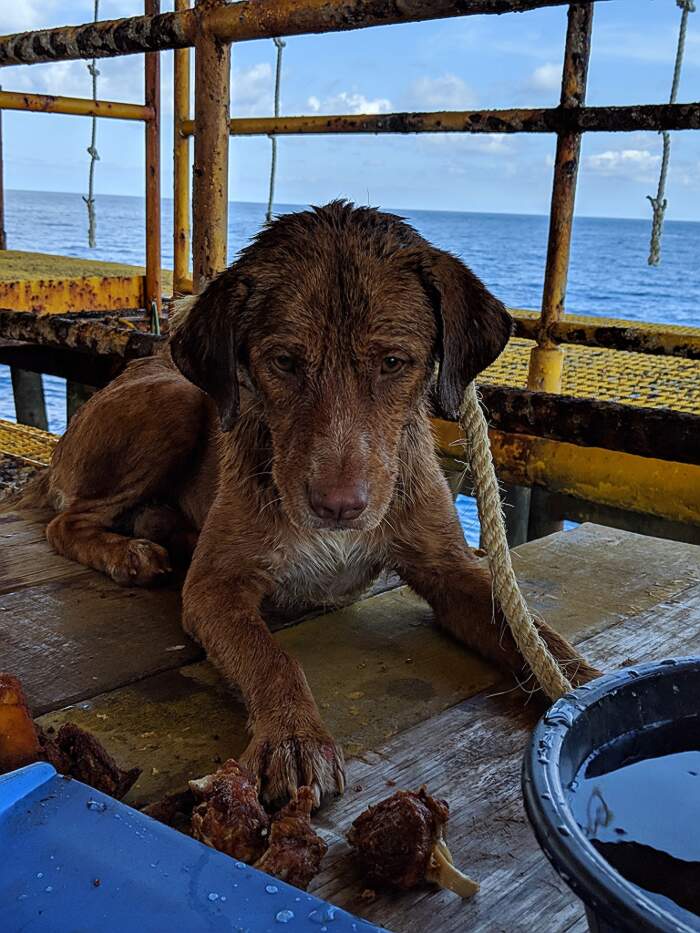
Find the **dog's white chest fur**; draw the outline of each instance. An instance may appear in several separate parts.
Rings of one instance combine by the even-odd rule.
[[[270,571],[277,584],[272,601],[281,608],[294,608],[304,606],[342,605],[356,597],[374,581],[381,571],[384,560],[374,536],[367,532],[341,531],[318,531],[300,535],[281,550],[275,550]]]

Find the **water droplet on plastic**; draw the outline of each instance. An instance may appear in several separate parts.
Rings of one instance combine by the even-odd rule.
[[[545,800],[551,800],[551,795],[547,792],[541,794],[541,798]]]
[[[569,829],[564,825],[560,825],[556,828],[558,828],[559,833],[563,836],[567,837],[571,835]]]
[[[208,900],[212,902],[218,901],[219,897],[218,893],[214,892],[210,892],[208,895]]]
[[[331,906],[323,908],[315,908],[308,916],[308,918],[311,922],[319,924],[325,924],[334,920],[338,908]]]
[[[665,666],[674,666],[678,663],[676,659],[670,658],[672,659],[665,659],[660,661],[659,664]]]
[[[672,686],[672,692],[677,695],[678,694],[680,693],[680,687],[679,689],[678,685],[675,684],[673,685]]]
[[[22,900],[27,899],[28,895],[23,893],[24,894],[20,894],[17,899],[20,900]]]
[[[43,878],[44,877],[44,873],[43,872],[39,872],[36,874],[36,878],[39,879]]]
[[[640,676],[638,671],[634,670],[635,669],[631,669],[627,671],[627,675],[631,678],[637,678]]]
[[[225,895],[222,895],[220,898],[220,899],[222,902],[226,902],[227,898]]]
[[[91,798],[85,803],[87,808],[93,811],[100,812],[104,812],[107,808],[107,804],[103,802],[95,800]]]
[[[246,868],[246,864],[241,862],[236,862],[235,865],[236,869],[240,870],[244,870]]]
[[[285,909],[280,911],[276,914],[275,919],[277,922],[287,924],[290,920],[294,919],[294,912],[288,909]]]
[[[268,894],[276,894],[279,890],[277,886],[273,884],[270,884],[266,885],[265,890]]]
[[[50,885],[45,888],[45,892],[50,893],[53,891],[53,887]]]

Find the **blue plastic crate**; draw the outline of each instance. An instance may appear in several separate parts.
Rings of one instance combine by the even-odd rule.
[[[37,763],[0,777],[0,932],[5,933],[211,933],[324,933],[370,933],[379,929],[323,901],[218,852],[77,781],[59,776],[49,764]]]

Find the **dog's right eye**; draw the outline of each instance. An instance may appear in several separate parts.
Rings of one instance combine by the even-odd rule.
[[[279,354],[273,358],[273,364],[278,370],[284,373],[290,373],[294,371],[295,367],[295,358],[288,354]]]

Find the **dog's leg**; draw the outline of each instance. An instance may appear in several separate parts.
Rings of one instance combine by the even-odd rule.
[[[318,806],[323,795],[344,792],[344,765],[342,753],[325,727],[300,665],[280,648],[260,615],[259,606],[265,591],[264,579],[253,571],[244,571],[234,554],[224,562],[221,554],[206,553],[206,542],[198,548],[183,591],[184,627],[200,644],[228,681],[240,689],[248,710],[251,741],[241,761],[258,776],[262,793],[266,800],[278,803],[292,797],[299,786],[311,786]]]
[[[95,511],[75,508],[60,513],[48,525],[46,531],[47,541],[56,552],[70,559],[108,574],[120,585],[147,585],[171,570],[168,552],[161,546],[144,538],[131,538],[105,530],[110,523],[110,517]]]
[[[429,603],[434,611],[436,623],[487,659],[512,672],[521,682],[530,678],[530,671],[520,654],[499,608],[494,605],[490,573],[467,546],[447,486],[439,476],[395,523],[398,533],[393,545],[396,569],[413,589]],[[599,672],[589,665],[566,640],[544,622],[537,622],[539,632],[572,683],[579,685],[599,676]]]

